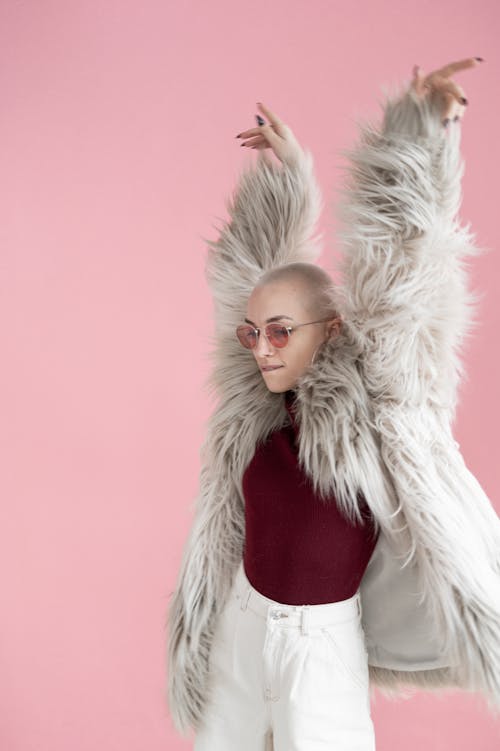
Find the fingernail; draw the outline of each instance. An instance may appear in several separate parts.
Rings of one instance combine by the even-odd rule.
[[[450,123],[450,119],[449,118],[445,118],[443,121],[443,125],[446,129],[449,123]]]
[[[245,142],[243,142],[239,145],[241,146],[245,146],[246,145]]]
[[[462,105],[468,105],[468,100],[464,97],[460,97],[460,99],[459,100]]]
[[[485,60],[481,57],[475,57],[474,59],[480,62],[482,62]]]
[[[239,134],[234,137],[238,138],[242,135],[240,134]]]
[[[261,126],[265,124],[265,120],[259,115],[257,113],[256,118],[257,122],[259,126]]]

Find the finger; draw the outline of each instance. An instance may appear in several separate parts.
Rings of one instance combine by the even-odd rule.
[[[445,78],[435,73],[432,73],[427,76],[426,81],[430,89],[436,92],[441,93],[445,92],[452,93],[460,104],[467,104],[467,101],[464,89],[458,84],[450,79]]]
[[[440,83],[435,86],[436,90],[445,91],[452,94],[461,105],[467,105],[467,100],[464,89],[452,80],[448,79],[443,79]]]
[[[457,112],[456,110],[453,118],[453,122],[461,122],[464,116],[466,108],[462,106],[458,105],[459,108]]]
[[[247,140],[241,143],[243,144],[240,145],[248,146],[252,147],[253,145],[263,143],[268,144],[268,143],[267,139],[263,136],[257,136],[255,137]]]
[[[260,110],[267,118],[274,127],[276,131],[281,134],[283,128],[285,128],[285,123],[279,118],[277,114],[272,111],[261,102],[257,102],[257,106]]]
[[[441,112],[442,121],[445,126],[451,121],[453,120],[455,116],[460,105],[458,103],[454,95],[450,92],[443,92],[442,96],[443,98],[443,108]]]
[[[274,126],[267,124],[263,124],[265,125],[255,127],[242,132],[237,134],[236,138],[247,138],[264,134],[271,134],[271,138],[275,133]],[[280,137],[283,138],[286,136],[289,131],[288,126],[282,123]]]
[[[279,149],[280,145],[282,144],[287,132],[287,125],[281,124],[283,129],[281,133],[276,132],[276,127],[274,123],[260,126],[260,130],[261,134],[271,146],[274,150]]]
[[[237,135],[236,137],[243,138],[247,138],[261,133],[261,126],[257,127],[255,127],[242,132]]]
[[[463,70],[476,67],[482,63],[477,57],[470,57],[472,58],[467,58],[454,62],[448,64],[434,71],[436,74],[447,78],[452,75]]]

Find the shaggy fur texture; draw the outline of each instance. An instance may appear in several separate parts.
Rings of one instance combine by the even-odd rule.
[[[476,298],[467,288],[466,260],[479,252],[468,229],[457,222],[463,166],[459,154],[460,125],[452,123],[448,134],[441,125],[436,102],[419,101],[410,90],[385,97],[382,127],[360,124],[360,141],[351,152],[339,208],[345,252],[339,269],[344,321],[340,335],[324,344],[297,386],[297,417],[300,427],[299,461],[325,501],[333,491],[346,518],[360,518],[358,500],[362,492],[382,532],[361,584],[362,619],[366,635],[371,682],[387,695],[399,696],[410,687],[432,690],[448,687],[481,692],[493,712],[500,708],[500,522],[486,494],[466,466],[451,432],[463,369],[458,350],[472,327]],[[314,176],[312,155],[306,150],[303,161],[294,167],[276,164],[259,151],[257,162],[244,170],[228,207],[231,220],[220,228],[217,241],[208,241],[206,276],[214,296],[216,328],[211,353],[213,364],[206,388],[218,398],[201,452],[200,490],[194,505],[194,520],[183,553],[177,584],[168,607],[168,704],[175,727],[183,735],[198,727],[211,694],[209,656],[214,631],[242,557],[245,529],[241,479],[258,443],[289,420],[282,395],[268,391],[251,352],[240,347],[234,332],[245,316],[247,298],[264,271],[294,261],[316,261],[321,253],[321,238],[313,233],[323,203]]]

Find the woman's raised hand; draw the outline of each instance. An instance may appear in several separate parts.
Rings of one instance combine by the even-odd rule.
[[[479,57],[472,57],[448,64],[426,75],[422,71],[419,66],[414,66],[411,86],[419,97],[423,98],[427,96],[437,96],[440,103],[441,116],[445,127],[453,120],[460,120],[468,103],[463,88],[450,79],[452,75],[463,70],[476,67],[485,61]]]
[[[257,126],[239,133],[236,138],[247,139],[240,145],[261,150],[270,148],[275,154],[281,162],[292,165],[298,162],[303,154],[302,149],[289,126],[284,123],[279,117],[262,103],[257,101],[257,107],[267,118],[270,123]]]

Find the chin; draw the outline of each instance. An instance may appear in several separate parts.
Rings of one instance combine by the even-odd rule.
[[[271,383],[264,378],[264,381],[269,391],[276,393],[283,393],[291,389],[295,388],[296,382],[290,383],[284,381],[279,382],[281,383]]]

